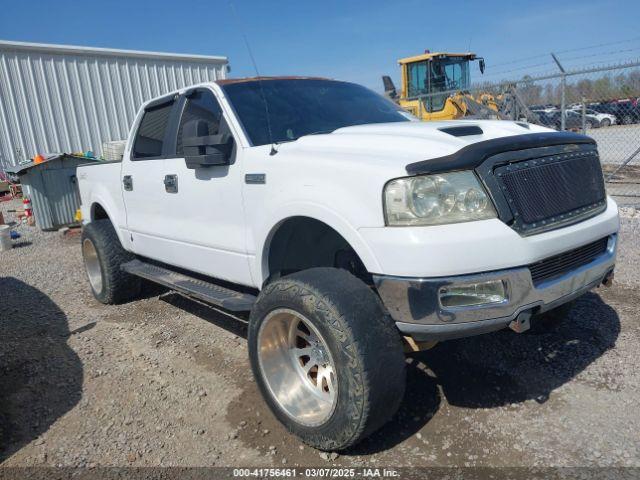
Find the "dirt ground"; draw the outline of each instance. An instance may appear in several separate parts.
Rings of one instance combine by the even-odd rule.
[[[366,466],[640,466],[640,394],[638,236],[639,215],[634,208],[624,210],[616,285],[610,289],[600,289],[581,298],[571,316],[547,332],[519,334],[508,331],[441,343],[431,350],[408,357],[408,387],[401,409],[392,422],[355,448],[334,458],[303,445],[275,421],[258,394],[247,361],[246,319],[232,316],[153,287],[146,288],[145,298],[119,306],[102,306],[91,297],[80,259],[79,236],[40,232],[33,227],[17,226],[23,237],[12,251],[0,253],[0,463],[4,466],[292,466],[299,465]],[[5,213],[11,204],[0,204]]]

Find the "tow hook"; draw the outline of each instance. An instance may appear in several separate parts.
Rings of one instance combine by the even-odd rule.
[[[530,319],[532,315],[531,311],[522,311],[516,318],[510,322],[509,327],[510,328],[517,333],[522,333],[530,329]]]
[[[614,272],[612,271],[610,271],[605,277],[602,282],[602,286],[603,285],[606,287],[611,287],[613,283],[614,279]]]
[[[412,353],[427,350],[433,348],[439,341],[415,341],[412,337],[408,336],[403,336],[403,345],[405,353]]]

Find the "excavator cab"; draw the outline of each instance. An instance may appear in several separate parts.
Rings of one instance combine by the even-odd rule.
[[[469,62],[475,55],[424,54],[418,57],[400,60],[403,78],[404,93],[407,98],[414,98],[420,96],[429,95],[431,100],[428,104],[428,111],[434,111],[441,110],[444,106],[444,101],[448,95],[439,95],[444,92],[453,93],[460,91],[468,90],[470,85]]]
[[[387,95],[399,102],[401,106],[423,120],[445,120],[463,117],[467,114],[466,105],[460,103],[461,97],[468,96],[468,91],[470,87],[470,62],[478,60],[481,73],[484,73],[484,59],[479,57],[472,53],[431,53],[427,50],[424,54],[399,60],[401,71],[402,86],[399,98],[389,77],[383,78]]]

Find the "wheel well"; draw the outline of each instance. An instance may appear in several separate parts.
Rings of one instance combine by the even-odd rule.
[[[91,220],[109,219],[109,217],[106,211],[100,204],[96,203],[95,202],[92,206],[91,211]]]
[[[358,255],[345,239],[334,229],[322,222],[308,217],[292,217],[283,222],[273,236],[268,249],[268,281],[291,273],[316,267],[331,267],[342,268],[350,272],[367,283],[371,284],[371,277]]]

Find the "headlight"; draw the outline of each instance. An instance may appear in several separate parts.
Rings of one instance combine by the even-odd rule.
[[[386,185],[384,193],[386,221],[389,226],[408,225],[433,225],[453,223],[495,218],[496,213],[491,202],[482,186],[473,172],[469,171],[463,171],[434,175],[429,175],[403,178],[391,181]]]

